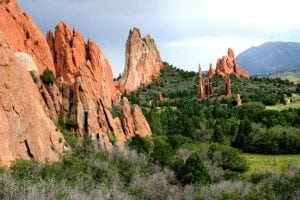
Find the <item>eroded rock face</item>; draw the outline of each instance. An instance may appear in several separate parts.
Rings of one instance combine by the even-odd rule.
[[[157,79],[160,74],[160,70],[164,67],[159,53],[156,47],[154,40],[148,35],[142,38],[139,30],[140,29],[134,28],[130,31],[126,45],[125,64],[125,68],[121,78],[116,84],[121,93],[125,93],[128,94],[133,91],[142,86],[147,85],[151,83],[156,79]]]
[[[119,146],[123,145],[127,139],[137,134],[143,136],[151,136],[151,130],[139,106],[135,105],[131,106],[126,97],[120,102],[120,93],[115,87],[110,65],[95,42],[89,41],[85,42],[83,38],[75,29],[71,31],[66,24],[60,23],[56,26],[55,33],[48,32],[47,39],[43,38],[40,32],[27,15],[22,13],[15,1],[0,1],[0,123],[0,166],[9,166],[12,161],[18,158],[27,158],[42,161],[47,160],[51,161],[58,160],[65,145],[65,141],[62,135],[55,126],[59,118],[70,119],[76,122],[73,129],[77,131],[81,138],[90,137],[97,141],[100,149],[111,149],[113,140]],[[155,61],[152,47],[154,43],[150,37],[145,37],[142,44],[148,45],[149,51],[145,46],[141,57],[137,55],[139,69],[146,63],[146,67],[158,65],[159,61]],[[56,75],[56,82],[44,84],[39,77],[46,67],[50,68]],[[121,106],[121,116],[113,117],[110,110],[114,104]],[[28,72],[33,70],[40,73],[33,73],[31,78]],[[141,78],[142,82],[147,82],[150,78]],[[153,69],[146,73],[158,74]]]
[[[33,159],[41,161],[54,161],[59,159],[60,154],[63,150],[64,144],[64,140],[62,135],[56,128],[54,124],[45,114],[40,102],[40,94],[28,72],[18,59],[14,56],[13,51],[4,36],[0,34],[0,123],[0,134],[1,138],[0,143],[0,166],[8,167],[12,161],[18,158],[24,158]]]
[[[38,27],[34,23],[29,16],[21,11],[15,0],[11,0],[9,1],[0,1],[0,31],[7,40],[14,52],[24,52],[30,55],[33,59],[37,66],[40,74],[48,67],[55,73],[53,61],[49,47],[42,33]]]
[[[249,74],[243,68],[238,65],[235,59],[234,51],[230,48],[229,47],[227,55],[217,60],[215,73],[218,75],[225,77],[227,73],[228,74],[234,74],[239,77],[248,78],[249,78]]]
[[[123,96],[122,103],[122,114],[123,112],[121,119],[123,130],[124,133],[127,138],[129,138],[135,135],[139,135],[142,137],[151,136],[152,134],[150,127],[145,117],[142,112],[141,108],[137,105],[133,105],[132,109],[127,98]]]
[[[26,69],[29,72],[34,72],[38,74],[39,74],[39,71],[34,61],[31,56],[30,57],[27,53],[21,52],[17,52],[13,54],[18,58],[18,59],[21,63]]]
[[[53,58],[54,58],[57,75],[63,77],[64,80],[72,85],[75,83],[76,76],[81,75],[81,76],[90,77],[89,79],[84,79],[83,82],[88,87],[92,87],[95,94],[92,95],[95,97],[102,97],[102,98],[106,105],[110,106],[111,104],[119,101],[119,96],[114,85],[112,71],[109,62],[104,56],[97,44],[91,40],[86,43],[80,33],[74,28],[72,32],[65,23],[61,22],[56,26],[54,35],[49,31],[47,35],[47,41],[51,50]]]

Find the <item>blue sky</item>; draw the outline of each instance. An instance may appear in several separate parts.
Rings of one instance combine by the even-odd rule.
[[[210,62],[215,65],[217,59],[226,53],[228,47],[232,47],[237,54],[250,47],[259,45],[267,41],[289,41],[300,42],[300,1],[296,0],[193,0],[70,0],[19,0],[20,7],[30,15],[45,34],[47,30],[54,30],[55,25],[62,20],[72,27],[76,27],[86,39],[90,38],[98,43],[101,49],[110,62],[115,76],[123,71],[125,59],[125,43],[128,36],[129,29],[136,27],[140,28],[142,35],[149,34],[154,38],[160,52],[162,59],[180,68],[196,71],[199,63],[207,70]]]

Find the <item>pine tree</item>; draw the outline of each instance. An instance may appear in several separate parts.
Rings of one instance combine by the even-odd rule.
[[[225,136],[222,129],[220,125],[216,125],[214,129],[213,134],[210,140],[210,142],[213,142],[222,144],[226,144],[226,141]]]
[[[187,159],[185,163],[178,172],[177,177],[183,184],[198,183],[202,184],[206,184],[211,183],[211,177],[208,170],[200,156],[196,153],[194,153]]]

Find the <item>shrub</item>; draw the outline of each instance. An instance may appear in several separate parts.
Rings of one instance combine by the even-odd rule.
[[[225,170],[229,170],[237,172],[242,172],[246,171],[249,167],[247,162],[245,158],[241,156],[239,151],[229,146],[216,144],[211,144],[209,147],[208,155],[212,161]]]
[[[138,135],[136,135],[130,139],[128,143],[129,148],[132,149],[136,150],[139,153],[146,153],[146,154],[150,153],[152,148],[153,148],[153,146],[150,140],[150,138],[143,138]]]
[[[226,144],[226,140],[222,129],[220,125],[217,125],[214,130],[213,133],[212,138],[211,136],[210,142],[214,142],[222,144]]]
[[[122,115],[122,107],[119,105],[112,105],[111,109],[111,113],[113,117],[114,118],[123,116]]]
[[[179,170],[177,174],[177,178],[184,184],[197,183],[203,184],[207,184],[211,183],[212,180],[208,170],[200,156],[196,153],[193,153],[186,161],[182,167]]]
[[[52,71],[48,68],[46,68],[43,73],[40,77],[43,83],[47,84],[51,84],[55,82],[56,78]]]
[[[154,145],[153,151],[150,155],[152,160],[155,161],[156,161],[162,165],[167,165],[173,157],[175,153],[174,151],[168,142],[168,141],[167,137],[156,137],[153,139]]]

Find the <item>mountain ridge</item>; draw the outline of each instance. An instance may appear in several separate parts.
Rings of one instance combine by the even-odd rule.
[[[252,47],[244,51],[237,56],[237,62],[247,70],[251,75],[258,74],[275,72],[280,71],[288,71],[300,68],[300,43],[294,42],[290,42],[276,41],[274,42],[267,42],[259,46]]]

